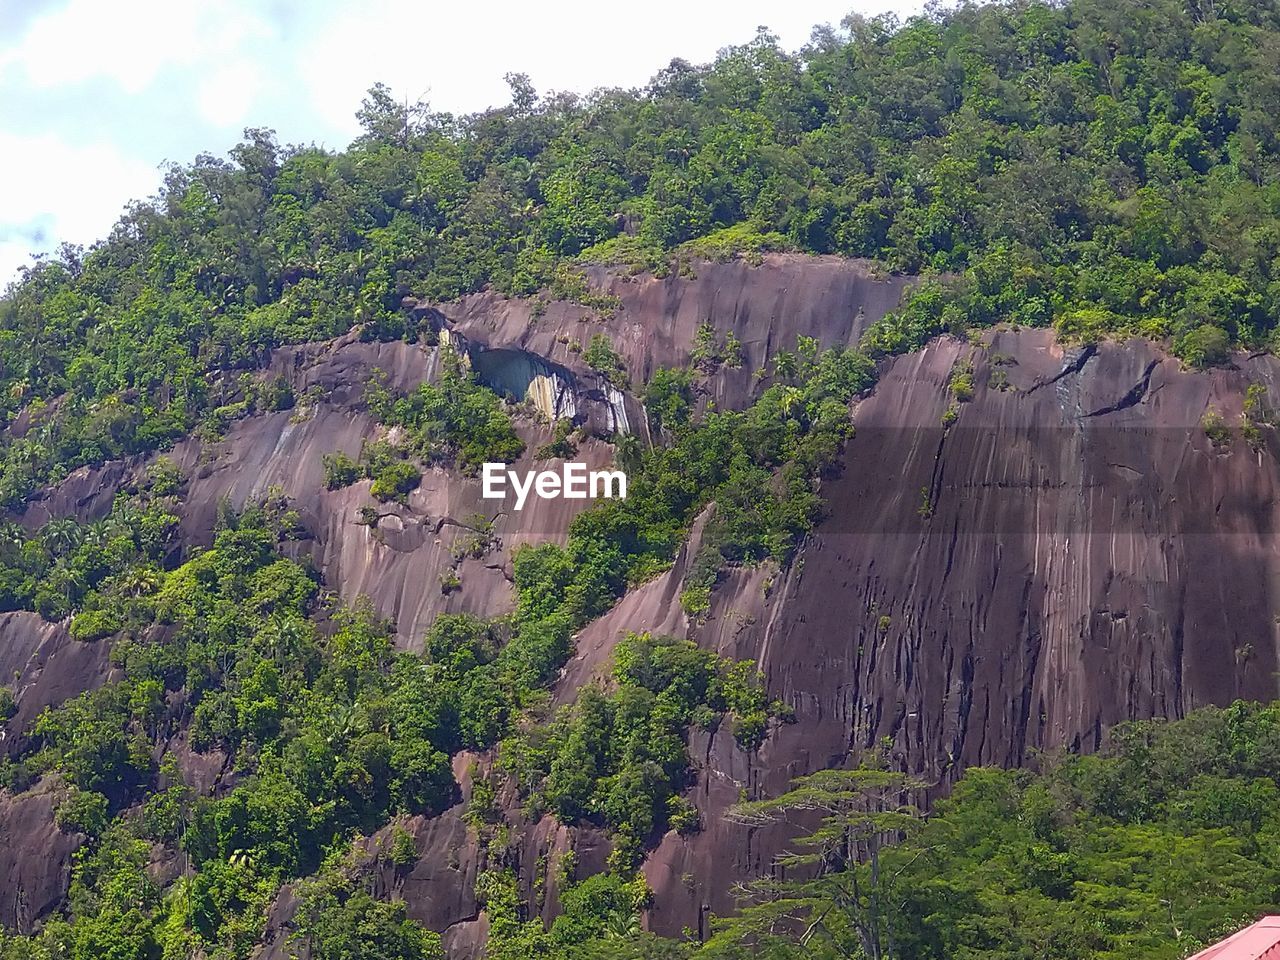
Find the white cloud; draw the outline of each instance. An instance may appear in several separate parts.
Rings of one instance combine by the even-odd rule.
[[[197,93],[197,101],[201,115],[211,125],[222,128],[238,128],[252,123],[251,111],[264,84],[263,73],[257,65],[248,60],[241,59],[216,69],[201,81]]]
[[[270,27],[253,10],[252,4],[230,0],[211,0],[201,3],[174,3],[167,0],[124,0],[110,3],[99,0],[71,0],[66,5],[36,18],[20,41],[0,58],[0,65],[16,64],[35,87],[47,89],[106,79],[131,94],[143,94],[167,68],[195,69],[229,54],[254,39],[270,35]]]
[[[14,278],[21,267],[30,263],[32,248],[30,244],[23,240],[0,240],[0,293],[2,293],[10,281]]]
[[[7,281],[17,267],[29,261],[29,252],[65,242],[88,244],[106,235],[130,198],[142,198],[155,192],[162,178],[156,166],[130,157],[110,144],[73,144],[51,135],[24,136],[0,130],[0,157],[4,157],[5,171],[0,180],[0,208],[10,235],[0,242],[0,285]],[[20,237],[36,227],[54,242],[41,244],[38,237]]]

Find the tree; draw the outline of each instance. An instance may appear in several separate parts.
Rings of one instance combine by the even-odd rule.
[[[407,918],[404,903],[390,903],[374,900],[341,865],[327,870],[315,879],[303,884],[300,890],[297,926],[299,939],[307,945],[309,955],[316,960],[443,960],[444,955],[439,936]]]
[[[886,960],[898,956],[889,924],[896,878],[881,871],[882,849],[909,835],[920,823],[920,813],[906,799],[926,786],[922,781],[884,769],[874,757],[853,770],[826,770],[793,780],[790,790],[778,797],[743,803],[732,808],[727,817],[736,823],[759,826],[796,813],[818,824],[794,842],[795,850],[780,857],[777,863],[788,871],[787,879],[765,879],[753,884],[754,901],[737,916],[719,921],[707,948],[713,955],[751,938],[770,939],[793,924],[800,947],[822,941],[838,956]]]
[[[388,86],[379,82],[369,89],[356,115],[363,132],[357,143],[367,146],[392,145],[407,148],[421,131],[420,122],[427,112],[427,104],[420,100],[410,104],[407,100],[399,101]]]

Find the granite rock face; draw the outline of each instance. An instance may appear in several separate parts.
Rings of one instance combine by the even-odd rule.
[[[823,484],[829,513],[774,584],[762,571],[738,571],[719,587],[711,620],[691,635],[728,655],[756,660],[772,693],[794,706],[796,723],[779,727],[755,756],[746,757],[723,735],[694,747],[701,766],[696,796],[708,829],[689,840],[667,836],[645,868],[658,895],[651,923],[665,933],[699,925],[705,912],[731,909],[723,878],[765,870],[787,836],[778,829],[744,831],[719,817],[744,789],[753,796],[781,791],[792,776],[855,760],[859,753],[886,739],[897,762],[944,789],[966,765],[1021,765],[1033,750],[1092,750],[1110,726],[1129,719],[1181,715],[1204,704],[1277,697],[1279,447],[1268,428],[1254,447],[1237,429],[1229,442],[1214,444],[1204,429],[1206,415],[1239,425],[1249,385],[1259,383],[1274,401],[1280,365],[1271,357],[1241,358],[1232,368],[1194,374],[1143,342],[1066,348],[1041,331],[989,333],[980,348],[947,339],[887,364],[873,393],[854,406],[857,435],[847,446],[840,474]],[[953,401],[948,383],[956,364],[972,365],[977,390],[946,428],[942,417]]]
[[[57,788],[52,782],[44,781],[24,793],[16,795],[0,794],[0,924],[19,932],[29,932],[61,905],[69,885],[72,858],[85,839],[82,835],[63,832],[54,821]]]
[[[829,509],[789,566],[730,570],[716,588],[707,620],[691,625],[679,605],[681,580],[701,534],[702,518],[670,571],[637,588],[581,633],[552,698],[562,704],[605,673],[617,638],[636,629],[691,637],[707,648],[759,664],[772,696],[792,705],[796,722],[775,727],[760,750],[744,754],[726,728],[691,736],[701,832],[662,838],[643,867],[656,896],[646,923],[657,932],[704,931],[709,913],[731,910],[733,882],[766,872],[789,839],[785,829],[740,827],[722,816],[739,797],[777,793],[796,775],[855,761],[862,751],[886,740],[896,761],[944,790],[970,764],[1024,764],[1035,750],[1093,750],[1109,727],[1126,719],[1180,715],[1202,704],[1277,697],[1277,623],[1280,619],[1280,446],[1269,427],[1244,432],[1241,422],[1280,402],[1280,362],[1239,355],[1230,367],[1194,373],[1146,342],[1062,345],[1047,331],[998,330],[974,342],[942,338],[915,354],[883,361],[877,387],[850,407],[856,433],[822,490]],[[364,594],[397,623],[401,645],[418,650],[424,630],[444,610],[499,615],[512,609],[511,552],[521,542],[563,539],[584,502],[531,500],[524,510],[481,498],[478,478],[433,468],[404,505],[382,506],[376,529],[356,522],[369,484],[324,490],[321,457],[338,449],[353,455],[381,430],[364,408],[362,385],[377,368],[400,391],[436,375],[440,347],[363,343],[356,336],[275,351],[267,376],[286,376],[303,402],[296,409],[238,420],[216,444],[187,439],[169,453],[188,477],[181,522],[189,543],[209,543],[220,500],[240,505],[279,490],[291,498],[308,533],[288,548],[313,562],[329,587],[348,600]],[[640,388],[656,368],[686,365],[699,327],[738,338],[745,362],[707,377],[703,401],[740,408],[760,387],[755,372],[804,335],[826,346],[856,343],[864,329],[896,304],[908,284],[855,262],[771,255],[762,264],[701,264],[692,278],[593,276],[619,306],[606,319],[576,304],[509,301],[485,292],[448,305],[410,305],[493,386],[539,413],[518,424],[529,450],[515,469],[534,469],[533,451],[553,435],[549,418],[572,415],[592,432],[575,457],[596,468],[612,464],[611,435],[628,431],[648,440]],[[406,875],[389,872],[370,840],[370,881],[446,937],[452,956],[471,957],[481,951],[487,923],[470,889],[486,855],[455,809],[408,823],[421,857]],[[10,742],[40,709],[108,679],[106,644],[74,644],[64,628],[31,614],[0,615],[0,667],[15,677],[18,713],[6,729]],[[50,835],[52,802],[43,787],[0,801],[0,830],[42,836],[40,849],[0,863],[0,922],[22,924],[57,906],[75,838]],[[537,865],[574,848],[581,864],[604,864],[608,841],[591,829],[525,822],[510,795],[506,813],[524,891],[542,889],[544,919],[554,917],[557,892]],[[78,473],[31,504],[23,520],[31,527],[52,516],[98,517],[145,463],[115,463]],[[584,364],[579,348],[604,332],[626,365],[631,388],[620,391]],[[288,890],[273,907],[266,956],[283,956],[292,908]],[[457,557],[481,513],[496,537],[482,556]],[[951,384],[954,371],[971,371],[972,397],[962,401]],[[1209,437],[1205,419],[1230,427],[1228,439]],[[219,789],[220,763],[209,761],[208,789]],[[441,576],[452,569],[462,589],[442,591]],[[460,761],[455,772],[465,797],[469,773]],[[1264,399],[1245,408],[1253,385]]]

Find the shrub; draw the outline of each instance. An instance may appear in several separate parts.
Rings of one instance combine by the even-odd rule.
[[[149,467],[146,473],[145,484],[149,493],[155,496],[162,497],[173,496],[179,492],[184,479],[182,472],[172,460],[167,457],[160,457]]]
[[[731,330],[721,338],[717,338],[714,327],[708,322],[700,325],[695,334],[690,358],[693,365],[706,373],[711,373],[723,365],[735,369],[741,366],[744,359],[744,352],[741,342]]]
[[[604,333],[595,333],[583,353],[583,358],[589,365],[606,379],[615,385],[624,386],[626,382],[626,370],[620,355],[615,351],[609,338]]]
[[[538,448],[534,455],[534,460],[563,459],[572,458],[577,452],[577,448],[571,438],[574,428],[573,420],[565,418],[557,421],[552,439],[547,443]]]
[[[426,462],[453,461],[464,471],[475,472],[483,462],[496,461],[511,462],[522,454],[524,446],[503,403],[494,392],[476,382],[458,355],[447,349],[442,353],[440,375],[437,383],[424,383],[407,396],[394,398],[375,382],[372,391],[371,409],[384,424],[405,428],[413,452]],[[376,471],[371,460],[368,471],[372,476]]]
[[[1204,433],[1209,439],[1215,448],[1230,444],[1230,431],[1220,413],[1211,409],[1205,413],[1201,422],[1201,426]]]
[[[84,642],[95,641],[117,633],[122,628],[122,624],[115,610],[109,608],[82,612],[75,616],[70,626],[70,633],[73,639]]]
[[[975,390],[974,368],[972,362],[966,359],[955,362],[948,383],[949,390],[955,402],[960,403],[970,402],[973,398]]]
[[[326,489],[335,490],[348,486],[361,478],[364,472],[360,464],[343,452],[332,453],[323,456],[324,480]]]
[[[257,408],[265,412],[275,412],[290,409],[295,405],[295,397],[292,389],[286,378],[281,374],[259,385],[257,393]]]
[[[646,410],[655,428],[660,429],[676,430],[688,426],[694,403],[690,371],[659,368],[653,375],[645,390],[643,398]]]
[[[682,835],[687,835],[695,833],[700,829],[700,818],[696,807],[690,801],[678,795],[672,795],[668,801],[668,812],[667,817],[669,827]]]
[[[381,501],[391,501],[406,502],[408,493],[419,485],[421,478],[419,469],[407,460],[396,460],[382,467],[374,477],[369,493]]]
[[[685,588],[680,595],[680,602],[683,610],[692,620],[700,620],[706,616],[710,608],[710,587],[703,585],[695,585]]]
[[[394,867],[399,870],[403,870],[413,865],[419,859],[415,841],[411,833],[398,823],[392,830],[389,858]]]
[[[1123,328],[1123,319],[1111,311],[1103,308],[1090,307],[1064,312],[1054,322],[1054,326],[1060,338],[1066,341],[1093,343]]]
[[[751,222],[745,221],[731,226],[712,231],[703,236],[687,241],[678,248],[678,254],[695,259],[725,262],[741,256],[753,263],[760,262],[763,253],[771,251],[784,251],[794,248],[787,238],[776,232],[761,232],[758,226]]]
[[[1214,325],[1206,325],[1192,329],[1178,338],[1173,347],[1174,354],[1185,363],[1196,368],[1204,368],[1223,363],[1229,358],[1230,339],[1226,331]]]
[[[58,805],[55,815],[55,819],[59,827],[66,832],[78,832],[96,836],[105,828],[108,818],[108,800],[104,795],[95,791],[73,788],[69,793]]]

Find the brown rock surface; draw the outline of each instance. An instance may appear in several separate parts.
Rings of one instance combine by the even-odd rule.
[[[1276,697],[1280,554],[1276,536],[1280,445],[1268,430],[1258,451],[1239,436],[1216,448],[1201,425],[1209,410],[1237,425],[1249,385],[1257,383],[1280,407],[1280,361],[1240,357],[1232,367],[1196,374],[1144,342],[1065,347],[1044,331],[998,331],[977,346],[947,338],[883,365],[880,383],[852,411],[858,434],[848,443],[840,473],[823,483],[829,510],[788,568],[731,571],[716,588],[708,622],[691,627],[678,606],[686,550],[669,572],[632,592],[604,617],[583,629],[554,696],[560,703],[605,670],[616,638],[630,629],[691,635],[708,648],[759,663],[771,693],[794,707],[797,723],[777,727],[759,752],[745,754],[725,728],[691,738],[702,832],[663,838],[644,867],[656,895],[648,924],[663,933],[703,929],[707,914],[732,908],[731,883],[767,869],[788,838],[781,829],[745,829],[723,820],[723,811],[740,797],[779,792],[794,775],[855,760],[860,751],[887,737],[898,762],[945,787],[966,764],[1021,764],[1033,749],[1093,749],[1108,726],[1128,718],[1178,715],[1203,704]],[[562,500],[496,517],[501,548],[459,567],[464,589],[445,596],[438,583],[466,517],[482,508],[477,480],[434,469],[404,507],[384,507],[377,534],[353,522],[368,485],[324,491],[320,457],[339,448],[353,454],[378,429],[361,407],[358,385],[377,366],[402,390],[432,374],[432,351],[402,344],[365,344],[350,338],[276,352],[271,369],[322,395],[313,408],[239,420],[216,447],[188,440],[171,453],[190,475],[183,528],[195,542],[207,542],[220,497],[240,503],[279,485],[295,499],[313,539],[298,544],[342,595],[370,594],[411,646],[441,610],[500,613],[511,607],[509,550],[520,541],[563,537],[578,506]],[[604,322],[575,305],[553,303],[535,319],[528,304],[483,294],[440,308],[446,323],[476,349],[508,352],[488,372],[520,382],[524,366],[561,378],[593,424],[617,414],[614,403],[565,342],[607,331],[638,384],[657,367],[687,363],[694,332],[703,321],[742,340],[748,362],[711,378],[707,391],[721,405],[745,403],[763,358],[809,334],[825,344],[850,343],[902,294],[904,280],[877,280],[859,263],[774,256],[758,269],[741,263],[699,266],[696,279],[594,276],[623,306]],[[470,895],[479,850],[455,810],[412,827],[423,856],[407,877],[392,878],[415,916],[444,931],[459,956],[475,955],[485,922]],[[64,631],[24,614],[0,618],[0,668],[18,672],[22,712],[100,681],[106,669],[93,646],[68,645]],[[96,513],[135,465],[109,465],[73,477],[31,508],[29,517]],[[571,845],[599,860],[600,837],[542,822],[512,832],[526,891],[540,857],[554,858]],[[959,360],[973,363],[976,391],[946,430],[950,373]],[[591,440],[579,458],[604,465],[612,455],[608,444]],[[531,449],[549,436],[549,427],[524,423]]]
[[[754,372],[779,350],[794,350],[798,336],[815,336],[824,347],[856,344],[865,328],[897,305],[910,280],[901,276],[881,277],[864,261],[770,253],[759,267],[740,260],[696,265],[694,277],[620,276],[601,267],[591,271],[594,287],[617,298],[621,304],[615,315],[602,321],[577,304],[552,302],[535,318],[530,301],[505,299],[490,293],[477,294],[440,308],[456,333],[489,347],[521,350],[543,357],[580,374],[588,372],[580,356],[569,349],[574,340],[585,346],[596,332],[608,335],[634,382],[645,383],[657,368],[687,366],[698,328],[707,322],[721,335],[732,332],[742,344],[744,361],[739,368],[722,370],[712,383],[712,395],[718,405],[737,407],[747,402],[755,385]]]
[[[45,781],[33,789],[18,795],[0,794],[0,924],[20,932],[30,932],[36,923],[60,905],[69,887],[71,858],[84,840],[83,835],[63,833],[54,821],[55,798],[53,782]]]
[[[33,612],[17,611],[0,614],[0,683],[9,686],[15,695],[16,712],[0,731],[6,753],[13,753],[22,743],[22,734],[46,706],[55,705],[83,691],[99,687],[109,674],[109,644],[76,642],[70,638],[65,624],[48,622]]]
[[[713,619],[694,635],[728,655],[756,659],[772,693],[794,706],[797,723],[780,727],[751,759],[722,735],[693,753],[701,765],[696,798],[708,829],[689,840],[668,836],[645,868],[658,895],[651,923],[668,934],[697,925],[706,907],[720,913],[733,907],[724,878],[762,870],[786,839],[782,830],[726,829],[719,815],[739,794],[777,793],[796,774],[849,761],[884,737],[901,764],[944,786],[967,764],[1022,764],[1033,749],[1094,749],[1106,728],[1125,719],[1181,715],[1202,704],[1277,697],[1276,636],[1280,472],[1274,435],[1256,452],[1240,436],[1216,449],[1201,422],[1210,409],[1237,424],[1248,384],[1262,383],[1275,403],[1280,363],[1269,357],[1242,359],[1233,368],[1193,374],[1147,343],[1104,344],[1096,349],[1066,349],[1041,330],[989,334],[984,350],[946,339],[888,364],[873,394],[855,406],[856,437],[848,444],[841,475],[824,486],[830,513],[804,545],[786,578],[765,597],[755,572],[738,571],[718,588]],[[978,391],[947,431],[941,425],[953,363],[967,357],[974,365]],[[1009,389],[989,386],[995,370],[1006,371]]]

